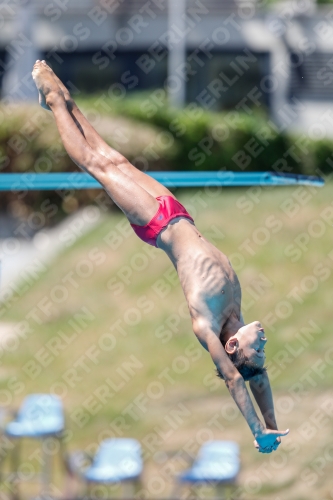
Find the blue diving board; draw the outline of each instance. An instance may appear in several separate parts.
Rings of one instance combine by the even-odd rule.
[[[147,172],[150,176],[160,182],[167,187],[193,187],[216,186],[269,186],[302,185],[324,186],[324,180],[319,177],[294,174],[282,174],[271,172],[252,172],[248,173],[242,172],[221,171],[181,172],[168,172]],[[100,183],[87,173],[76,172],[56,173],[41,173],[27,172],[25,173],[4,173],[0,174],[0,191],[26,191],[34,190],[97,189],[103,188]]]

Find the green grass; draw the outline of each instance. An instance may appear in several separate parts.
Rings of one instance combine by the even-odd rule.
[[[301,477],[332,441],[332,416],[327,417],[321,405],[331,397],[331,384],[333,372],[331,332],[332,324],[333,215],[324,222],[324,210],[333,212],[332,187],[330,183],[323,189],[298,188],[250,189],[223,189],[214,196],[202,190],[199,202],[193,201],[196,191],[179,191],[180,201],[191,208],[199,230],[214,239],[214,243],[232,260],[243,288],[244,316],[246,321],[262,320],[269,339],[266,349],[280,428],[290,428],[291,432],[277,454],[269,456],[257,454],[252,445],[251,435],[243,419],[235,408],[222,382],[216,378],[210,357],[199,345],[194,337],[181,288],[176,280],[167,281],[166,274],[172,270],[171,263],[161,251],[145,245],[128,230],[122,237],[118,229],[123,216],[113,212],[94,230],[61,254],[25,293],[19,294],[0,320],[7,322],[28,321],[31,331],[14,345],[1,348],[0,392],[3,406],[18,406],[25,394],[36,392],[60,392],[66,409],[68,426],[72,433],[68,445],[71,450],[96,445],[106,431],[111,435],[131,435],[142,442],[146,460],[145,486],[150,496],[165,497],[170,491],[171,481],[167,466],[182,469],[185,464],[174,456],[179,449],[187,460],[189,446],[196,452],[203,440],[209,438],[238,440],[242,456],[241,488],[246,498],[276,499],[279,494],[285,498],[326,498],[332,487],[329,462],[312,482]],[[294,261],[286,253],[287,248],[309,232],[313,235]],[[281,208],[288,198],[302,205],[295,216],[289,217]],[[111,230],[124,239],[116,249],[107,243]],[[163,298],[157,293],[156,282],[162,279],[169,289]],[[160,491],[152,485],[151,478],[156,474],[165,482]],[[249,478],[259,477],[259,492],[251,488]],[[300,426],[306,421],[313,430],[312,435],[305,435]],[[155,454],[160,451],[168,452],[168,462],[162,463]],[[122,281],[130,273],[128,285]],[[121,415],[123,428],[117,426]],[[242,209],[247,201],[248,214]],[[319,237],[310,231],[321,231]]]

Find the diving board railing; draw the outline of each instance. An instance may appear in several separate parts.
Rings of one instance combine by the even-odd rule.
[[[249,172],[251,173],[226,171],[174,172],[148,172],[146,173],[167,187],[194,187],[217,186],[262,186],[311,185],[320,187],[324,185],[324,180],[320,177],[269,172]],[[55,190],[72,189],[76,190],[83,189],[98,189],[102,188],[100,183],[87,173],[76,172],[56,173],[41,173],[27,172],[25,173],[4,173],[0,174],[0,191]]]

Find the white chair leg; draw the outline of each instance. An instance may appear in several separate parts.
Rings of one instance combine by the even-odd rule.
[[[181,498],[182,485],[178,481],[174,481],[170,496],[171,500]]]
[[[50,487],[52,471],[52,456],[49,455],[46,450],[46,447],[43,447],[44,440],[42,440],[42,449],[43,463],[41,473],[41,486],[40,495],[43,499],[43,497],[48,498],[48,497],[50,493]],[[51,438],[47,438],[45,439],[49,439]]]
[[[132,482],[126,482],[122,483],[122,498],[125,499],[130,499],[134,498],[134,486]]]
[[[16,439],[14,442],[14,447],[11,454],[11,468],[12,472],[10,476],[11,477],[10,482],[11,492],[11,496],[12,500],[16,500],[19,498],[18,483],[18,469],[20,458],[21,443],[21,439]]]

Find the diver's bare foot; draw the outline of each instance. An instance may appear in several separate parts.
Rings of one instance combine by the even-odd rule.
[[[47,61],[43,60],[41,62],[45,68],[56,82],[63,94],[66,101],[67,102],[72,101],[72,98],[69,91],[62,81],[57,76],[52,69],[46,62]]]
[[[57,96],[61,93],[60,89],[56,82],[53,79],[43,63],[41,61],[37,60],[33,68],[32,75],[34,81],[38,90],[39,94],[39,103],[44,109],[51,110],[49,105],[53,98]]]

